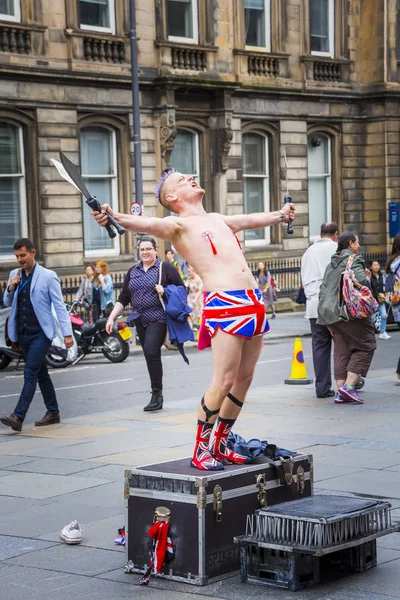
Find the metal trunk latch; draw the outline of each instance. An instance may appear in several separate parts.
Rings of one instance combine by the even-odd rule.
[[[130,493],[130,486],[129,482],[132,477],[132,474],[130,469],[126,469],[124,472],[125,481],[124,486],[124,499],[127,500],[129,499]]]
[[[264,474],[259,474],[256,478],[256,486],[260,492],[257,494],[257,498],[261,508],[265,507],[267,504],[266,482],[266,475]]]
[[[213,493],[213,508],[216,515],[216,522],[221,522],[222,520],[222,489],[220,485],[216,485],[214,488]]]
[[[303,467],[299,466],[297,470],[296,476],[297,482],[297,489],[300,496],[304,493],[305,483],[305,472]]]
[[[293,481],[293,474],[294,464],[292,460],[290,459],[284,459],[282,456],[280,459],[283,477],[281,477],[281,483],[284,485],[291,486]]]
[[[207,503],[207,493],[204,488],[203,490],[202,488],[201,481],[200,479],[196,479],[195,483],[195,487],[198,489],[197,494],[197,500],[196,505],[199,510],[205,510]],[[207,487],[208,483],[206,480],[204,483],[204,487]]]

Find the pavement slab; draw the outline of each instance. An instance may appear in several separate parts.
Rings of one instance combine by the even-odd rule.
[[[119,538],[118,529],[122,528],[125,522],[125,513],[102,519],[87,521],[82,520],[81,515],[77,515],[79,523],[84,527],[84,534],[80,546],[85,546],[118,552],[121,556],[122,565],[125,563],[125,547],[114,543],[114,539]],[[39,536],[39,539],[52,541],[56,542],[60,542],[60,529],[56,531]]]
[[[398,559],[378,566],[359,575],[350,576],[347,580],[348,588],[357,590],[361,592],[367,592],[371,594],[383,594],[390,597],[400,598],[400,559]]]
[[[117,583],[96,578],[64,573],[36,568],[30,568],[10,565],[10,567],[0,569],[2,593],[2,600],[53,600],[87,600],[92,598],[96,600],[132,600],[133,596],[137,600],[193,600],[193,595],[185,591],[179,592],[144,588],[127,584]],[[200,594],[196,596],[199,600],[206,597]],[[220,600],[217,596],[215,600]]]
[[[32,460],[28,463],[24,463],[20,465],[13,465],[5,468],[5,472],[9,472],[11,471],[15,472],[36,473],[62,475],[68,475],[85,472],[85,477],[89,477],[86,471],[94,469],[94,464],[88,461],[69,460],[61,459],[45,458],[38,460]],[[100,465],[97,469],[101,469]]]
[[[389,478],[386,472],[370,469],[350,475],[340,476],[334,479],[326,480],[321,484],[327,489],[334,490],[338,490],[373,496],[381,498],[391,498],[400,499],[400,473],[393,472]]]
[[[42,568],[51,571],[56,571],[92,577],[111,569],[119,567],[123,568],[124,560],[120,552],[110,551],[78,545],[57,544],[50,547],[4,561],[8,564],[18,565],[24,567],[29,567]]]
[[[23,465],[21,464],[27,465],[27,463],[31,462],[35,459],[31,457],[15,456],[17,457],[9,456],[0,456],[0,469],[7,469],[8,467],[12,467],[16,465]]]
[[[58,475],[50,475],[38,473],[20,473],[16,474],[10,473],[8,477],[0,478],[0,494],[11,496],[39,499],[45,499],[54,497],[91,487],[100,486],[108,483],[108,480],[100,479],[95,479],[73,476],[65,477]]]
[[[71,521],[76,519],[83,524],[113,517],[124,513],[124,504],[120,485],[119,492],[119,501],[101,504],[96,497],[88,498],[84,501],[76,499],[72,502],[68,494],[53,501],[43,501],[22,499],[9,497],[8,500],[15,504],[15,508],[7,507],[5,511],[2,510],[4,497],[0,497],[0,534],[21,536],[26,537],[48,539],[46,535],[56,532],[60,532],[63,527]],[[29,506],[28,502],[34,502],[34,506]],[[112,533],[112,539],[118,535]]]
[[[61,423],[43,427],[28,426],[23,428],[22,432],[18,436],[23,437],[51,438],[59,440],[65,439],[68,440],[79,440],[97,437],[102,435],[114,433],[127,430],[126,428],[120,427],[114,427],[110,426],[104,427],[89,425],[67,424]],[[7,432],[1,431],[1,435],[7,435]]]
[[[0,561],[10,558],[42,549],[51,547],[55,545],[54,543],[36,540],[34,539],[11,536],[0,535]]]

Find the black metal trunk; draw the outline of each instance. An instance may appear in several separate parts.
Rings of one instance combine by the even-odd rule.
[[[125,495],[127,502],[126,537],[126,558],[133,563],[133,572],[143,572],[149,564],[151,543],[147,533],[152,524],[154,511],[159,506],[165,506],[171,510],[170,534],[175,548],[175,558],[163,568],[163,573],[166,578],[199,585],[205,585],[240,569],[239,548],[234,542],[233,537],[244,533],[246,529],[246,517],[258,508],[313,495],[313,468],[311,455],[298,455],[287,461],[274,461],[261,457],[247,465],[229,465],[224,471],[204,472],[189,467],[189,458],[140,467],[125,471]]]

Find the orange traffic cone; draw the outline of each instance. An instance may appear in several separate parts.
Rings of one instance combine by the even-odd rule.
[[[294,351],[292,363],[291,373],[289,379],[285,379],[285,384],[295,385],[298,384],[311,384],[313,381],[313,379],[307,377],[307,373],[302,346],[301,339],[296,337],[294,344]]]

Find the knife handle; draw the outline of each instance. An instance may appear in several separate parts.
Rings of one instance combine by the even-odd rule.
[[[293,225],[291,220],[289,220],[287,224],[287,232],[289,235],[293,234],[294,230],[293,229]],[[292,203],[292,197],[287,193],[284,197],[284,204],[288,203]]]
[[[106,213],[108,218],[108,222],[105,227],[107,231],[110,238],[116,237],[116,234],[113,228],[114,226],[117,231],[119,235],[123,235],[126,231],[125,228],[118,224],[112,216],[107,212]],[[88,200],[85,201],[91,209],[100,212],[101,210],[101,205],[98,199],[94,195]]]

